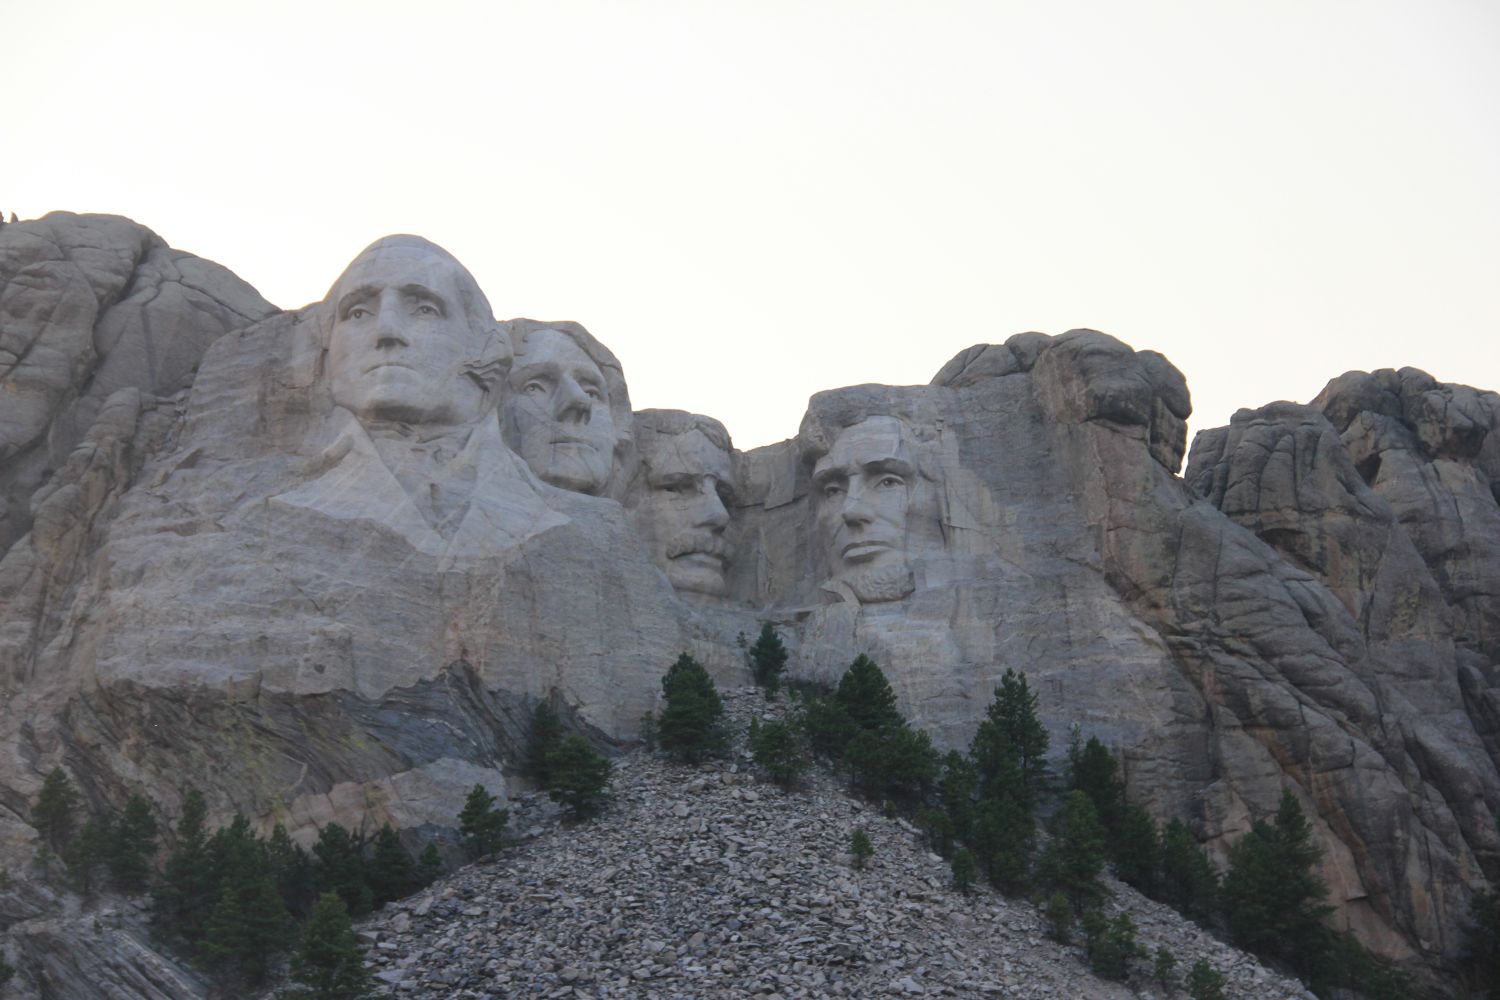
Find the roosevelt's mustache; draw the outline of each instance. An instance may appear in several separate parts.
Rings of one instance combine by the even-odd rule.
[[[684,555],[699,553],[711,555],[727,561],[733,552],[733,547],[722,536],[709,532],[691,532],[678,535],[669,541],[666,546],[666,554],[669,559]]]

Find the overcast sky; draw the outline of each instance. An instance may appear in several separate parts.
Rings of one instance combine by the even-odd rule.
[[[635,405],[692,409],[722,418],[742,449],[792,436],[811,392],[859,382],[924,383],[959,349],[1023,332],[1092,327],[1168,356],[1188,377],[1197,430],[1224,423],[1237,407],[1308,398],[1344,370],[1417,365],[1441,379],[1500,389],[1500,4],[1492,0],[1164,2],[614,2],[193,3],[1,0],[0,209],[29,219],[55,209],[126,214],[181,248],[223,263],[284,308],[315,301],[362,246],[388,232],[415,232],[446,246],[472,269],[499,315],[579,320],[621,357]]]

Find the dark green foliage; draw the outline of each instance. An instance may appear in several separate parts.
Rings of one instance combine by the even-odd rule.
[[[953,840],[952,822],[945,811],[927,806],[918,807],[915,817],[915,823],[925,834],[930,848],[941,857],[948,857],[952,854]]]
[[[1075,921],[1075,916],[1073,907],[1067,896],[1061,890],[1051,894],[1046,901],[1044,913],[1048,928],[1048,935],[1054,940],[1062,944],[1071,942]]]
[[[165,940],[191,952],[202,936],[203,930],[218,896],[218,873],[210,852],[205,824],[206,808],[202,795],[194,789],[186,795],[178,824],[176,845],[168,856],[160,879],[153,890],[152,922],[155,932]]]
[[[844,755],[855,787],[875,798],[914,799],[922,795],[936,777],[937,755],[926,732],[912,728],[901,722],[878,730],[864,729],[858,732],[845,748]]]
[[[1043,884],[1064,892],[1077,909],[1082,910],[1098,902],[1104,896],[1104,890],[1098,879],[1106,860],[1106,847],[1103,830],[1099,823],[1092,803],[1085,793],[1077,790],[1070,792],[1055,820],[1051,838],[1037,866]]]
[[[582,819],[601,811],[608,798],[608,786],[612,771],[612,762],[598,752],[580,735],[574,734],[566,737],[548,757],[549,784],[547,788],[549,797],[563,806],[574,819]]]
[[[245,817],[236,814],[230,826],[215,832],[208,849],[217,869],[218,894],[197,951],[203,964],[225,981],[258,984],[264,980],[274,956],[286,948],[295,930],[266,859],[264,845],[254,836]]]
[[[389,824],[385,823],[375,836],[367,872],[374,904],[379,906],[410,894],[418,887],[415,869],[410,856],[402,844],[399,836]]]
[[[809,695],[803,704],[803,724],[814,752],[827,759],[838,760],[842,755],[845,747],[858,731],[858,727],[839,701],[833,695]]]
[[[562,729],[558,715],[549,702],[541,700],[534,710],[527,751],[528,772],[541,788],[548,784],[547,756],[561,743]]]
[[[1284,790],[1273,823],[1259,821],[1230,851],[1230,867],[1221,889],[1225,914],[1232,936],[1243,947],[1261,956],[1285,961],[1304,976],[1312,976],[1326,961],[1333,935],[1320,922],[1332,909],[1320,903],[1328,892],[1314,870],[1321,853],[1312,838],[1312,830],[1290,790]]]
[[[15,970],[4,958],[3,955],[0,955],[0,987],[6,983],[14,976]]]
[[[1471,992],[1482,990],[1486,1000],[1500,1000],[1500,896],[1488,891],[1482,891],[1475,894],[1470,902],[1469,925],[1462,958],[1462,974],[1466,982],[1471,985]]]
[[[1417,994],[1412,977],[1397,969],[1390,961],[1372,954],[1349,933],[1335,935],[1324,975],[1314,977],[1320,989],[1335,986],[1345,987],[1359,994],[1362,1000],[1405,1000]],[[1496,990],[1500,991],[1500,981],[1492,979]],[[1492,995],[1500,999],[1499,991]]]
[[[1036,835],[1034,818],[1028,808],[1009,798],[982,800],[974,818],[970,844],[979,866],[991,884],[1007,892],[1016,892],[1028,884]]]
[[[1166,825],[1161,837],[1161,859],[1158,871],[1157,896],[1164,902],[1201,923],[1208,922],[1217,908],[1218,878],[1211,863],[1187,827],[1175,818]]]
[[[463,808],[458,817],[460,833],[471,857],[478,858],[494,853],[503,845],[508,818],[508,810],[494,807],[495,796],[489,794],[482,784],[475,784],[468,794]],[[549,756],[546,766],[550,782],[559,776],[553,772],[554,756]]]
[[[1165,989],[1171,990],[1175,982],[1176,976],[1177,959],[1174,954],[1163,945],[1156,950],[1152,974],[1154,979]]]
[[[1007,669],[971,745],[970,753],[979,774],[982,793],[986,796],[1011,794],[1030,807],[1043,784],[1049,736],[1036,714],[1038,697],[1030,691],[1024,674]]]
[[[349,915],[340,897],[334,893],[324,893],[317,900],[302,935],[301,944],[291,959],[291,978],[305,987],[291,995],[308,1000],[358,1000],[370,995],[372,982],[363,962],[363,955],[351,926]]]
[[[866,655],[860,654],[841,678],[833,698],[857,730],[878,731],[902,727],[906,724],[896,707],[896,696],[878,665]]]
[[[417,862],[415,873],[417,883],[419,887],[430,885],[444,874],[445,866],[440,853],[436,845],[429,841],[426,845]]]
[[[41,835],[44,842],[55,852],[61,853],[71,839],[75,826],[75,812],[79,799],[77,791],[64,771],[59,767],[54,767],[45,778],[32,809],[31,823]]]
[[[314,883],[318,893],[337,892],[351,915],[361,916],[370,912],[373,906],[373,895],[366,875],[364,859],[364,837],[353,835],[338,823],[330,823],[320,829],[319,837],[312,849],[314,857]]]
[[[873,854],[873,845],[866,830],[862,827],[858,827],[853,832],[851,839],[851,852],[854,868],[863,869]]]
[[[648,751],[655,751],[658,746],[658,726],[655,712],[648,711],[642,714],[639,726],[640,739],[644,748]]]
[[[99,869],[106,865],[112,848],[115,822],[109,814],[97,814],[90,817],[68,843],[63,852],[63,859],[66,866],[70,883],[75,890],[86,895],[97,888]]]
[[[137,893],[144,892],[152,874],[151,860],[156,852],[157,823],[146,799],[137,794],[131,796],[119,821],[113,826],[105,860],[113,885],[122,892]]]
[[[953,855],[951,862],[951,867],[955,889],[962,893],[967,894],[971,891],[977,874],[975,861],[970,851],[965,848],[959,848]]]
[[[943,809],[950,820],[953,836],[961,840],[967,840],[971,834],[975,808],[974,797],[978,787],[978,772],[969,758],[955,750],[950,750],[943,760],[940,784],[940,797]]]
[[[1144,953],[1137,943],[1135,926],[1127,913],[1120,913],[1112,920],[1107,920],[1095,909],[1084,914],[1083,923],[1086,935],[1086,953],[1092,970],[1102,978],[1123,982],[1129,978],[1131,962]]]
[[[1114,869],[1120,879],[1148,896],[1157,897],[1162,850],[1157,822],[1141,805],[1129,805],[1124,808],[1119,827],[1110,839]]]
[[[763,624],[756,642],[748,651],[756,684],[763,688],[770,695],[774,695],[778,690],[781,676],[788,658],[788,654],[778,634],[771,624],[768,622]]]
[[[1199,959],[1190,970],[1186,983],[1191,1000],[1226,1000],[1222,989],[1225,982],[1225,976],[1216,970],[1204,959]]]
[[[727,738],[721,725],[724,708],[712,680],[702,666],[687,653],[682,653],[661,681],[665,702],[658,724],[660,745],[665,752],[685,762],[696,763],[723,753],[727,745]]]
[[[765,770],[774,782],[785,790],[791,788],[810,763],[805,738],[795,720],[773,720],[763,724],[752,718],[748,741],[756,764]]]
[[[1112,833],[1120,828],[1124,806],[1124,789],[1117,775],[1118,767],[1112,755],[1096,737],[1090,737],[1085,745],[1079,746],[1076,730],[1068,752],[1068,789],[1082,792],[1088,797],[1103,828]]]
[[[309,915],[316,894],[313,860],[306,850],[291,840],[284,826],[277,824],[265,846],[267,861],[281,897],[289,912],[300,919]]]

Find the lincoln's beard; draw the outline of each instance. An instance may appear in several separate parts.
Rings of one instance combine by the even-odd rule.
[[[903,599],[915,589],[911,566],[905,561],[846,573],[837,580],[847,585],[862,605],[895,601]]]

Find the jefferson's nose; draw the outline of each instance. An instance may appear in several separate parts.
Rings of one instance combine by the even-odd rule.
[[[586,424],[590,422],[592,406],[594,401],[575,379],[565,375],[558,383],[554,399],[556,419],[561,422],[569,422]]]

